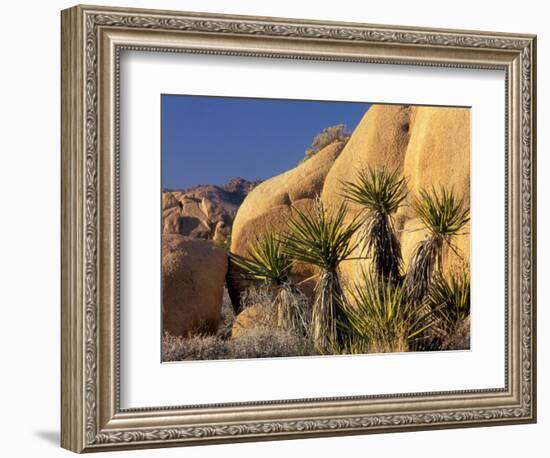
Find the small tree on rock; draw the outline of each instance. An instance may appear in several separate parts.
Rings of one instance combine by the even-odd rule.
[[[326,128],[321,132],[315,136],[310,147],[306,149],[303,161],[305,161],[309,159],[325,147],[335,142],[342,142],[345,146],[351,135],[347,129],[345,124],[337,124],[339,125],[330,126]]]

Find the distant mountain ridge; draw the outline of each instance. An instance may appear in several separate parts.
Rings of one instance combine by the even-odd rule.
[[[236,176],[223,185],[200,184],[184,189],[163,189],[163,232],[181,234],[194,238],[211,239],[223,242],[229,239],[234,218],[238,208],[251,190],[261,182],[261,180],[251,181]]]
[[[239,205],[253,188],[262,182],[262,180],[250,181],[240,177],[234,177],[223,185],[200,184],[187,188],[179,188],[173,189],[167,188],[163,189],[163,192],[178,193],[189,195],[195,195],[199,196],[208,195],[213,195],[217,194],[223,196],[227,200]]]

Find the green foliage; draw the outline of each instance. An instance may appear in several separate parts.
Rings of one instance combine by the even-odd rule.
[[[270,313],[274,315],[274,320],[281,329],[305,335],[309,332],[309,324],[311,320],[311,309],[308,299],[290,282],[289,275],[293,262],[291,258],[283,252],[281,241],[272,233],[268,233],[256,238],[254,242],[249,245],[248,252],[249,258],[230,254],[231,259],[241,271],[240,275],[246,279],[272,286],[264,291],[269,291],[269,303]]]
[[[468,272],[465,270],[459,274],[452,274],[447,278],[439,272],[435,275],[428,293],[426,297],[426,302],[434,314],[437,319],[437,324],[438,332],[443,335],[447,335],[453,333],[462,322],[470,316],[470,277]]]
[[[447,190],[443,187],[438,193],[433,186],[431,192],[421,189],[419,198],[415,199],[413,203],[413,207],[423,224],[430,233],[441,237],[448,238],[457,235],[460,231],[470,220],[469,212],[469,208],[464,208],[463,199],[459,199],[452,190]]]
[[[257,237],[253,242],[249,244],[248,251],[249,258],[240,256],[230,253],[229,256],[236,266],[242,270],[241,275],[248,280],[259,281],[270,284],[281,285],[288,281],[288,275],[292,266],[292,259],[282,251],[282,245],[279,239],[272,233],[268,233]]]
[[[360,226],[362,221],[360,217],[356,217],[348,224],[344,224],[346,213],[346,207],[343,203],[335,213],[329,213],[318,198],[312,210],[304,212],[292,206],[292,214],[288,222],[289,230],[283,237],[283,252],[294,260],[311,264],[327,270],[335,270],[342,261],[348,259],[357,246],[357,242],[352,241],[354,234]]]
[[[401,248],[393,227],[392,214],[396,212],[407,196],[407,184],[405,178],[401,178],[397,170],[390,171],[384,167],[378,168],[367,167],[369,168],[360,169],[353,181],[343,181],[344,197],[363,206],[366,211],[366,216],[363,227],[365,253],[373,259],[373,269],[377,276],[384,279],[396,281],[400,278],[402,259]]]
[[[303,161],[306,161],[322,149],[327,146],[335,142],[343,142],[344,144],[348,141],[351,134],[346,129],[346,127],[343,123],[338,125],[332,126],[326,128],[320,133],[315,136],[311,145],[305,152],[305,155]]]
[[[389,215],[396,212],[407,196],[407,184],[405,178],[400,178],[398,170],[389,170],[385,167],[374,168],[369,166],[369,167],[361,169],[356,173],[355,180],[350,182],[344,180],[344,196],[348,199],[353,201],[363,206],[369,211]]]
[[[416,346],[424,337],[425,332],[430,328],[433,322],[433,315],[431,309],[425,306],[418,307],[410,302],[404,286],[389,282],[384,282],[374,278],[363,270],[362,278],[351,285],[347,291],[350,302],[344,304],[343,308],[345,312],[349,331],[347,351],[353,353],[362,352],[366,349],[370,352],[385,352],[408,351]]]
[[[442,188],[439,193],[432,187],[431,193],[421,189],[419,198],[414,200],[413,207],[429,234],[427,238],[420,242],[415,249],[411,258],[410,266],[406,281],[412,300],[417,303],[421,302],[429,290],[435,270],[441,271],[443,263],[443,249],[446,244],[453,252],[458,252],[452,243],[452,238],[456,236],[470,220],[469,213],[469,208],[464,208],[463,200],[455,196],[454,192]]]
[[[337,270],[340,263],[349,259],[357,244],[351,241],[362,221],[356,217],[349,223],[345,225],[346,207],[342,204],[335,213],[328,212],[318,198],[311,212],[303,212],[294,207],[289,223],[289,232],[284,235],[283,251],[289,256],[297,261],[308,263],[318,267],[320,271],[315,290],[315,297],[312,309],[311,328],[311,337],[319,353],[330,351],[333,346],[337,346],[343,343],[344,334],[339,325],[345,318],[340,305],[342,301],[342,289]]]

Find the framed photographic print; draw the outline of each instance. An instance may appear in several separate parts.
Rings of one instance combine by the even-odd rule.
[[[62,447],[79,452],[534,422],[536,418],[536,209],[535,36],[526,35],[84,6],[62,11]]]

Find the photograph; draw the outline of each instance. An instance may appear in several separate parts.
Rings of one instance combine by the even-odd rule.
[[[162,303],[162,362],[287,357],[298,357],[464,350],[470,350],[470,106],[442,106],[173,94],[161,94]]]
[[[59,208],[60,254],[32,278],[59,287],[59,325],[34,319],[60,347],[58,379],[35,403],[60,398],[59,442],[64,449],[81,453],[207,445],[212,452],[246,442],[256,456],[262,441],[317,443],[319,438],[370,435],[365,446],[384,452],[395,440],[377,442],[385,433],[408,432],[407,437],[434,430],[434,451],[449,444],[448,434],[503,434],[505,425],[508,442],[488,437],[501,453],[540,450],[536,424],[540,401],[540,298],[544,246],[540,245],[542,155],[537,155],[540,64],[537,33],[546,33],[541,14],[511,12],[493,15],[498,3],[454,9],[452,18],[406,2],[383,13],[384,4],[364,10],[331,3],[332,13],[294,3],[290,6],[238,8],[204,4],[172,10],[106,5],[64,5],[59,20],[42,10],[41,21],[51,25],[51,53],[29,53],[59,64],[54,90],[40,89],[50,113],[58,98],[60,117],[43,115],[30,137],[28,121],[6,151],[20,151],[21,139],[32,140],[41,161],[46,134],[56,133],[62,154],[54,175],[59,185],[39,185],[46,167],[24,167],[25,179],[15,176],[9,190],[49,190]],[[21,256],[21,244],[13,243],[16,265],[24,266],[24,287],[14,288],[14,297],[29,289],[29,256]],[[476,456],[479,441],[462,440],[456,456]],[[425,456],[425,449],[410,443],[392,453]],[[16,332],[9,340],[20,343],[20,319],[5,319]],[[15,93],[13,117],[21,111],[21,90]],[[34,75],[27,59],[13,59]],[[48,278],[60,262],[58,283]],[[12,352],[19,361],[34,352]],[[41,204],[37,210],[56,215]]]

